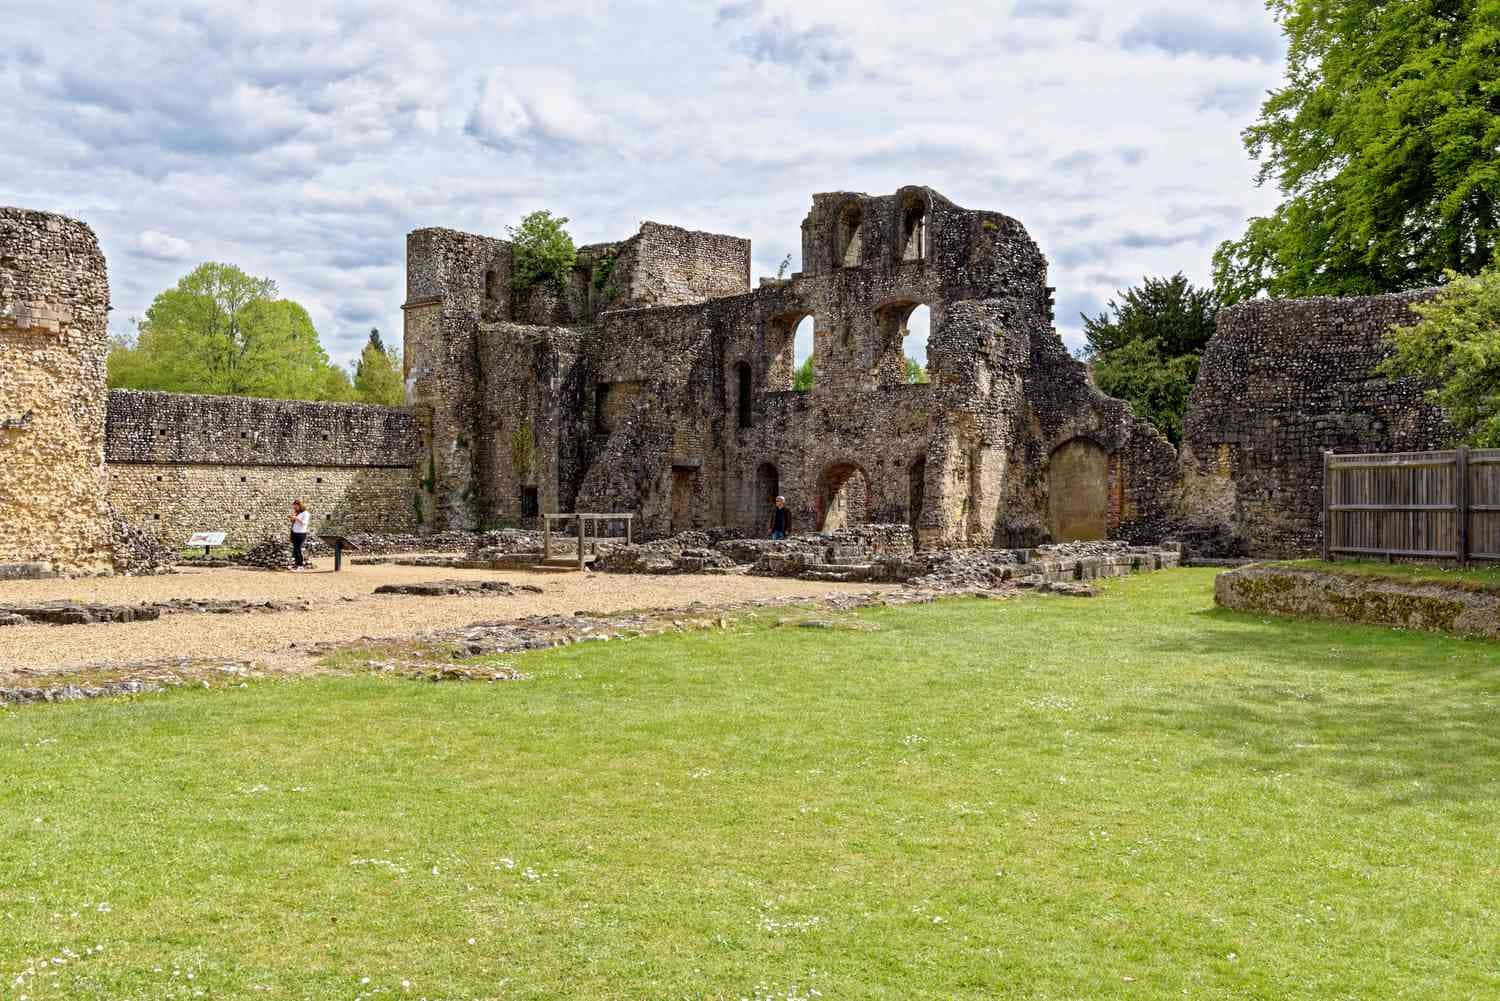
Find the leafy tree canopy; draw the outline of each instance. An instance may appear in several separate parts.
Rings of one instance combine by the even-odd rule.
[[[1449,282],[1431,301],[1413,306],[1420,319],[1416,323],[1394,328],[1390,336],[1396,351],[1383,365],[1386,375],[1415,377],[1432,386],[1428,397],[1442,408],[1468,444],[1488,448],[1500,447],[1500,263],[1471,278],[1449,273]]]
[[[909,384],[928,384],[929,376],[925,366],[909,356],[905,360],[905,381]]]
[[[356,363],[353,384],[353,397],[360,402],[393,406],[398,406],[405,402],[405,391],[400,354],[392,347],[388,349],[383,344],[378,329],[371,329],[369,339]]]
[[[1119,293],[1119,300],[1110,300],[1107,311],[1094,318],[1082,316],[1087,344],[1085,354],[1099,390],[1130,402],[1135,413],[1151,421],[1174,443],[1180,442],[1183,417],[1202,353],[1214,332],[1218,306],[1213,290],[1194,287],[1181,272],[1168,279],[1146,277],[1141,285]]]
[[[516,290],[525,290],[537,285],[546,284],[560,290],[576,260],[576,250],[573,240],[566,230],[567,217],[554,217],[548,210],[539,210],[524,216],[519,225],[507,227],[513,254],[511,283]]]
[[[1259,120],[1243,134],[1248,151],[1260,162],[1259,183],[1273,179],[1286,198],[1271,216],[1252,219],[1243,237],[1222,244],[1214,256],[1216,289],[1227,304],[1265,292],[1277,297],[1368,294],[1437,284],[1446,269],[1472,275],[1494,260],[1500,218],[1500,0],[1268,0],[1290,43],[1285,84],[1263,103]]]
[[[306,310],[294,301],[278,298],[274,281],[251,276],[231,265],[211,262],[200,265],[173,287],[159,294],[137,327],[137,337],[116,339],[109,358],[109,378],[111,387],[310,400],[352,398],[348,376],[330,363]]]

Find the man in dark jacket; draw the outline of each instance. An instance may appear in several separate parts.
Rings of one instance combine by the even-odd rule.
[[[776,540],[784,539],[789,535],[790,521],[789,512],[785,505],[785,496],[776,496],[771,529],[771,539]]]

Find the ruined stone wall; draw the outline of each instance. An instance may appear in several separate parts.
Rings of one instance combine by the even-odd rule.
[[[740,294],[749,291],[751,248],[750,240],[731,236],[692,231],[673,226],[647,222],[642,225],[629,259],[619,262],[627,298],[632,305],[668,306],[702,302],[711,298]]]
[[[82,222],[42,212],[0,207],[0,565],[47,562],[57,571],[71,573],[105,572],[110,568],[109,529],[104,503],[104,442],[108,291],[105,262],[92,230]]]
[[[1434,449],[1450,444],[1453,436],[1440,411],[1426,401],[1418,383],[1385,378],[1375,369],[1390,350],[1385,335],[1392,325],[1415,320],[1409,304],[1432,295],[1430,291],[1345,299],[1255,300],[1221,311],[1215,335],[1206,349],[1185,418],[1182,453],[1183,519],[1191,534],[1207,541],[1202,547],[1267,556],[1316,553],[1321,543],[1322,452],[1384,452]]]
[[[412,269],[407,352],[415,375],[432,367],[427,356],[454,358],[455,385],[438,395],[448,400],[480,385],[478,406],[447,407],[462,436],[482,443],[459,501],[438,460],[438,507],[466,506],[467,517],[511,521],[534,499],[543,510],[635,511],[645,537],[723,525],[764,535],[774,494],[785,494],[797,530],[814,531],[876,521],[911,524],[926,544],[1025,545],[1079,534],[1141,534],[1173,507],[1176,455],[1163,437],[1092,387],[1053,329],[1045,259],[1019,222],[1001,214],[961,209],[928,188],[910,187],[886,197],[844,192],[816,195],[803,229],[803,271],[748,291],[748,241],[648,224],[629,242],[586,249],[593,260],[613,254],[609,283],[624,282],[598,315],[579,315],[582,293],[572,294],[571,325],[484,322],[473,314],[480,254],[470,256],[468,277],[448,276],[431,300],[414,300],[430,267]],[[909,317],[920,304],[932,309],[928,385],[907,385],[905,367]],[[814,389],[792,391],[795,329],[809,315],[814,319]],[[522,470],[508,442],[516,428],[529,428],[534,459]],[[472,363],[459,346],[472,319],[481,333]],[[1058,497],[1049,490],[1053,454],[1060,454]],[[408,251],[434,253],[420,244],[418,231]],[[419,382],[413,400],[428,398]]]
[[[409,531],[417,527],[414,464],[419,455],[419,431],[409,412],[402,408],[117,390],[109,393],[105,440],[109,499],[118,513],[172,545],[182,544],[194,531],[225,531],[230,545],[244,545],[287,531],[287,509],[293,499],[302,499],[313,515],[313,530]]]

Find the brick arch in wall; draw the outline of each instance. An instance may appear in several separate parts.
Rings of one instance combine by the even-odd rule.
[[[830,532],[843,528],[866,523],[870,502],[870,478],[862,466],[854,462],[843,461],[829,464],[818,479],[817,514],[819,531]]]
[[[909,191],[898,199],[896,225],[893,230],[897,237],[893,242],[892,251],[896,262],[914,262],[926,260],[931,246],[930,222],[932,217],[930,197],[921,191]]]
[[[876,308],[875,342],[870,349],[870,370],[876,385],[884,389],[907,384],[905,362],[908,352],[915,346],[909,343],[910,323],[913,316],[919,309],[927,309],[928,332],[922,353],[928,378],[935,382],[935,371],[926,345],[930,343],[932,332],[939,324],[941,313],[941,303],[929,302],[919,295],[901,295],[885,301]]]
[[[1089,436],[1078,435],[1060,442],[1049,454],[1047,471],[1048,507],[1048,528],[1054,542],[1099,540],[1108,537],[1110,514],[1110,479],[1111,455],[1104,445]]]
[[[799,308],[767,318],[763,328],[763,345],[762,384],[766,392],[784,392],[792,389],[796,371],[795,342],[798,331],[804,321],[812,319],[816,325],[813,309]]]
[[[734,408],[736,424],[738,428],[750,428],[753,424],[753,414],[755,393],[753,365],[746,359],[741,358],[730,365],[730,376],[729,389]]]
[[[834,256],[832,263],[833,268],[855,267],[860,264],[863,256],[864,230],[863,208],[858,200],[850,199],[841,205],[835,217],[833,246]]]

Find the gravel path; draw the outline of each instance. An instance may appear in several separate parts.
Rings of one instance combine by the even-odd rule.
[[[827,583],[745,576],[640,576],[609,574],[502,572],[383,565],[347,566],[336,575],[329,568],[300,574],[232,569],[196,570],[156,577],[0,582],[0,604],[55,600],[126,603],[184,598],[308,600],[312,610],[267,614],[221,615],[171,615],[152,622],[66,626],[31,625],[0,627],[0,675],[11,669],[62,671],[103,662],[134,662],[171,657],[240,658],[271,669],[295,669],[306,658],[289,644],[354,641],[364,637],[404,637],[430,630],[537,614],[681,607],[695,600],[715,604],[760,598],[894,590],[893,586]],[[443,579],[502,580],[541,586],[543,594],[419,597],[372,594],[377,585]]]

